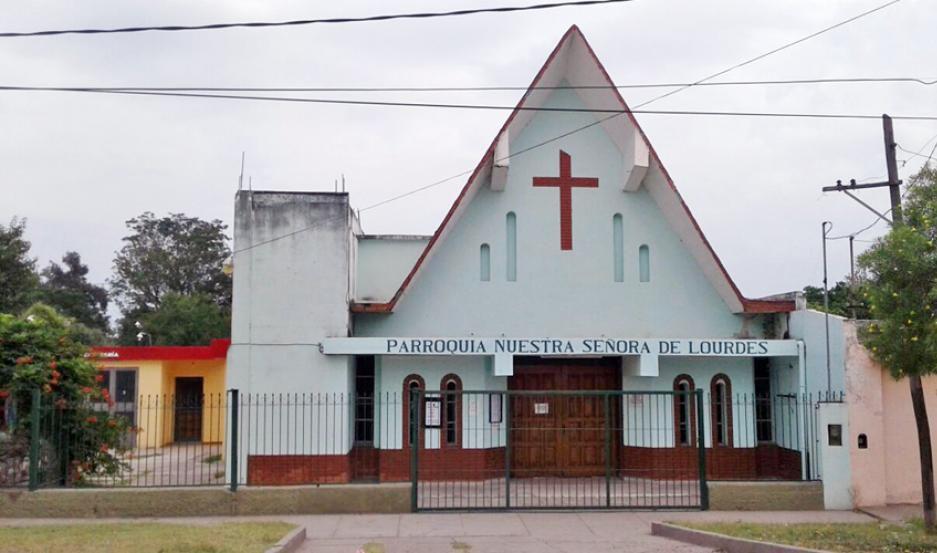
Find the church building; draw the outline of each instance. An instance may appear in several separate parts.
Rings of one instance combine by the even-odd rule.
[[[241,434],[239,469],[249,483],[286,484],[325,482],[429,480],[509,480],[513,486],[523,477],[616,478],[695,478],[730,479],[816,479],[819,470],[809,423],[814,412],[798,399],[829,387],[821,345],[807,344],[812,319],[794,295],[760,299],[743,296],[707,240],[659,156],[580,30],[574,26],[565,33],[489,145],[432,236],[368,234],[363,230],[347,192],[239,191],[235,205],[233,323],[226,384],[248,399],[240,417],[254,435]],[[260,400],[292,407],[290,428]],[[400,218],[409,216],[404,202],[398,203]]]

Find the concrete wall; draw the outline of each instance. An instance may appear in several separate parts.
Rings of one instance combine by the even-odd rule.
[[[235,210],[232,327],[232,344],[228,352],[226,388],[239,388],[243,402],[257,401],[257,394],[320,393],[346,394],[351,390],[351,360],[345,356],[324,356],[319,349],[320,340],[329,336],[347,336],[351,330],[348,304],[354,289],[352,274],[356,224],[345,193],[241,192],[237,193]],[[286,426],[266,430],[265,439],[270,440],[289,435],[273,453],[346,453],[351,447],[351,417],[346,415],[326,429],[312,425],[301,425],[278,416],[286,412],[285,407],[270,407],[277,412],[273,420],[283,420]],[[265,445],[260,436],[242,436],[240,467],[244,470],[247,455],[260,453]],[[248,417],[257,409],[242,411],[242,417]],[[279,405],[285,400],[269,400]]]
[[[237,388],[243,393],[299,391],[348,392],[349,360],[341,356],[324,356],[319,351],[318,343],[326,336],[347,336],[350,326],[348,303],[351,292],[350,278],[352,218],[346,193],[281,193],[240,191],[236,198],[232,323],[232,343],[228,356],[227,386]]]
[[[870,353],[858,342],[856,326],[850,322],[846,327],[847,359],[846,385],[850,424],[850,459],[852,466],[852,492],[857,506],[870,506],[894,503],[918,503],[922,500],[918,441],[907,379],[896,380],[871,357]],[[925,397],[931,429],[931,441],[937,444],[937,376],[924,378]],[[867,449],[858,449],[859,434],[866,435],[868,445]]]
[[[407,421],[403,411],[403,382],[407,376],[414,374],[423,378],[429,391],[439,390],[443,377],[451,373],[458,375],[462,382],[462,389],[468,391],[491,390],[507,390],[507,377],[494,377],[490,361],[484,357],[458,356],[385,356],[380,358],[379,381],[375,386],[383,400],[377,416],[375,446],[384,449],[398,449],[402,447]],[[465,449],[498,447],[505,445],[504,424],[489,423],[488,398],[487,394],[465,394],[462,398],[462,444]],[[440,429],[427,428],[424,432],[425,447],[431,449],[440,448]]]
[[[831,386],[828,387],[825,332],[827,317],[824,313],[812,310],[799,310],[790,314],[790,334],[792,338],[805,341],[806,359],[804,391],[811,394],[824,393],[829,389],[834,392],[841,392],[845,390],[845,357],[844,318],[829,314],[830,356],[830,377]]]
[[[823,510],[823,485],[819,482],[721,482],[709,481],[708,485],[710,494],[710,509],[714,511],[810,511]]]
[[[638,192],[622,192],[623,157],[602,126],[598,125],[512,159],[504,191],[493,191],[488,185],[482,186],[436,249],[391,315],[363,315],[356,318],[356,336],[532,336],[597,335],[635,337],[732,337],[740,334],[761,335],[760,318],[745,319],[732,313],[643,186]],[[571,154],[573,176],[599,177],[599,188],[572,190],[573,250],[560,251],[559,193],[556,188],[532,187],[532,177],[558,175],[560,149]],[[538,113],[509,147],[515,153],[568,129],[594,122],[590,113],[549,113]],[[517,221],[517,282],[506,281],[506,214],[513,211]],[[616,213],[622,214],[624,229],[624,282],[614,282],[613,217]],[[555,91],[546,105],[552,107],[584,107],[574,91]],[[650,247],[651,282],[639,282],[638,249],[644,243]],[[491,282],[482,282],[479,273],[479,249],[484,242],[491,246]],[[646,179],[664,179],[661,171],[652,167]]]
[[[401,513],[410,511],[410,484],[403,484],[315,486],[266,488],[262,487],[240,488],[236,494],[221,488],[103,489],[67,489],[43,490],[35,492],[11,491],[0,492],[0,518],[82,518],[280,515],[297,514],[379,513]]]
[[[423,236],[373,235],[362,235],[357,238],[356,301],[373,302],[387,301],[392,298],[424,249],[430,238]]]
[[[169,361],[163,362],[163,390],[172,397],[176,395],[175,382],[176,378],[183,377],[201,377],[203,381],[202,429],[202,443],[219,443],[223,441],[225,434],[224,424],[227,413],[226,409],[227,403],[225,387],[225,359],[206,361]],[[174,413],[171,409],[165,415],[164,440],[166,444],[173,441]]]
[[[824,500],[824,508],[832,510],[842,510],[851,509],[854,505],[853,493],[851,489],[852,478],[848,438],[849,434],[848,404],[840,402],[822,402],[818,405],[817,426],[817,432],[820,444],[819,452],[821,463],[821,472],[823,476]],[[842,431],[840,443],[832,443],[831,428],[837,425]]]
[[[99,369],[133,369],[137,371],[136,417],[135,425],[142,430],[137,435],[137,448],[159,447],[174,443],[174,415],[173,404],[175,393],[175,377],[202,377],[204,400],[203,406],[202,441],[208,443],[218,443],[223,441],[225,412],[225,359],[213,360],[172,361],[166,360],[143,360],[109,361],[96,363]]]
[[[730,378],[733,396],[746,394],[749,399],[747,407],[733,403],[733,443],[735,447],[751,447],[755,446],[754,425],[754,408],[751,398],[754,391],[752,358],[661,357],[659,367],[660,377],[641,377],[624,375],[622,381],[624,390],[649,391],[672,391],[675,378],[683,373],[693,377],[696,388],[704,390],[704,420],[706,432],[705,438],[707,447],[712,446],[711,421],[710,386],[712,378],[718,374],[724,374]],[[675,447],[673,396],[625,396],[622,416],[624,432],[623,439],[625,445],[647,447]]]

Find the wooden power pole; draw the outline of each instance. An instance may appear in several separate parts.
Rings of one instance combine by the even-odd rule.
[[[894,227],[902,224],[901,199],[900,186],[902,182],[898,177],[898,171],[896,153],[897,144],[894,139],[894,135],[892,119],[886,114],[882,116],[888,180],[884,182],[861,184],[857,184],[853,178],[848,185],[843,185],[839,180],[835,186],[824,187],[822,191],[834,191],[843,192],[878,215]],[[919,451],[921,467],[923,504],[925,527],[931,530],[937,521],[937,511],[935,511],[935,491],[933,457],[930,431],[921,376],[917,374],[908,375],[912,403],[919,440]],[[892,221],[852,194],[851,191],[859,189],[887,187],[889,188],[891,204]]]

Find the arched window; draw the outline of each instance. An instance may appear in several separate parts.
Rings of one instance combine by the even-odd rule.
[[[674,419],[675,443],[676,447],[695,445],[696,431],[696,415],[694,391],[696,387],[691,376],[683,374],[676,377],[674,381]]]
[[[640,282],[650,282],[650,265],[649,248],[646,244],[639,246],[639,272]]]
[[[623,224],[622,216],[619,212],[613,215],[613,260],[614,282],[623,282],[624,278]]]
[[[480,280],[485,282],[490,281],[491,276],[490,255],[490,245],[484,242],[480,247]]]
[[[508,212],[506,218],[506,280],[512,282],[517,280],[517,245],[516,216],[514,212]]]
[[[731,384],[729,377],[724,374],[719,374],[713,377],[710,390],[711,396],[711,415],[712,443],[713,447],[733,447],[733,430]]]
[[[408,447],[415,442],[420,434],[421,424],[422,409],[420,409],[420,402],[413,402],[410,397],[414,394],[413,390],[425,390],[425,381],[419,375],[411,374],[404,379],[403,386],[403,421],[405,425],[403,429],[404,441],[404,446]]]
[[[461,396],[462,384],[461,380],[456,374],[449,374],[442,378],[440,387],[443,397],[443,403],[442,424],[443,434],[441,442],[444,447],[461,447],[461,430],[462,400]]]

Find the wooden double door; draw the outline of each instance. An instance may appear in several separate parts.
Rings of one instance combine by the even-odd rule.
[[[510,394],[512,476],[542,476],[582,477],[604,475],[608,461],[615,468],[618,452],[616,436],[621,433],[616,414],[620,412],[620,395],[600,392],[621,390],[620,362],[617,358],[577,359],[515,358],[514,376],[509,378],[509,390],[525,393]]]

